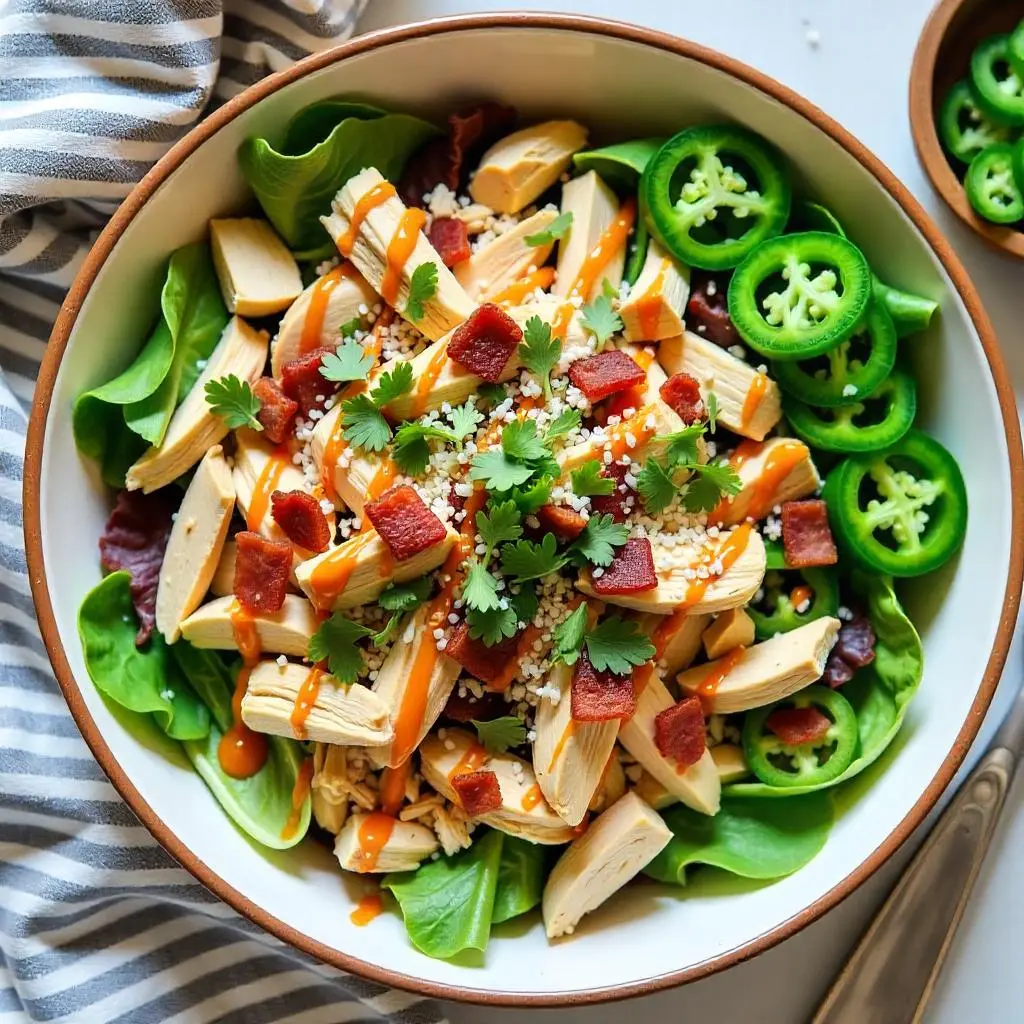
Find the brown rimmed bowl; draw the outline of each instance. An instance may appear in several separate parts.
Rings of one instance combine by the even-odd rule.
[[[919,39],[912,63],[909,87],[909,110],[911,130],[918,158],[934,189],[953,212],[991,247],[1017,258],[1024,258],[1024,232],[1015,227],[997,225],[978,216],[968,201],[963,187],[963,175],[967,171],[948,156],[941,143],[937,127],[937,117],[943,102],[953,84],[969,75],[971,55],[979,43],[989,36],[1011,31],[1024,16],[1024,2],[1006,3],[1001,0],[941,0],[932,11]]]
[[[218,110],[159,162],[122,205],[91,252],[59,316],[40,376],[25,471],[26,533],[32,585],[45,644],[73,715],[100,763],[126,801],[168,851],[223,900],[283,940],[339,968],[396,986],[447,998],[506,1005],[575,1005],[646,993],[701,978],[769,948],[818,918],[868,878],[920,823],[960,765],[993,694],[1008,649],[1022,583],[1022,450],[1011,385],[991,328],[967,275],[939,231],[891,172],[859,142],[805,99],[737,61],[675,37],[601,20],[551,15],[504,14],[443,20],[371,34],[262,81]],[[236,210],[248,197],[234,157],[240,141],[252,133],[278,135],[289,115],[315,100],[342,92],[372,97],[382,104],[440,116],[465,100],[486,97],[513,103],[528,117],[572,116],[590,125],[596,141],[668,133],[688,124],[726,119],[742,122],[769,137],[791,158],[799,188],[831,204],[884,280],[934,297],[942,308],[928,334],[905,344],[921,379],[921,423],[959,456],[974,505],[965,548],[956,563],[904,592],[928,646],[926,676],[897,743],[882,762],[836,796],[837,821],[825,848],[804,870],[773,885],[732,884],[708,871],[683,890],[644,884],[631,887],[585,920],[574,936],[549,946],[536,916],[501,927],[483,958],[471,963],[432,961],[413,950],[396,915],[385,915],[363,930],[348,921],[360,884],[340,875],[327,852],[311,841],[284,855],[259,851],[234,829],[179,753],[156,737],[136,735],[99,697],[87,677],[75,628],[78,603],[100,577],[95,544],[111,502],[70,439],[72,399],[126,365],[151,324],[164,262],[172,249],[203,236],[207,218]]]

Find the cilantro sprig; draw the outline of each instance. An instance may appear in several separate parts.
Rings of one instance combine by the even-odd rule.
[[[399,362],[393,370],[383,373],[373,389],[345,400],[341,404],[342,411],[343,437],[355,447],[377,452],[382,451],[393,436],[392,427],[382,413],[382,408],[413,389],[413,369],[409,362]]]
[[[537,315],[527,321],[524,331],[523,340],[520,344],[518,350],[520,361],[541,383],[546,401],[550,401],[552,397],[550,375],[552,370],[559,361],[562,351],[562,343],[559,338],[553,337],[550,325],[543,322]]]
[[[597,672],[608,670],[618,675],[628,675],[636,667],[649,661],[656,653],[654,645],[639,629],[636,623],[615,615],[602,620],[591,629],[587,629],[588,609],[586,604],[582,604],[555,628],[553,640],[554,660],[574,665],[585,645],[588,659]]]
[[[488,721],[472,720],[481,743],[490,754],[501,754],[513,747],[519,746],[525,743],[527,735],[525,725],[520,718],[513,716],[505,716]]]
[[[263,426],[256,417],[262,407],[260,400],[254,395],[248,382],[232,374],[208,381],[205,387],[206,400],[214,414],[223,420],[230,430],[246,426],[258,431],[263,431]]]
[[[617,547],[624,545],[629,535],[628,527],[615,522],[611,515],[596,514],[589,518],[583,531],[566,550],[559,552],[554,534],[545,534],[539,542],[524,540],[503,547],[501,553],[501,565],[503,573],[518,581],[539,579],[558,571],[568,564],[584,567],[589,564],[603,567],[611,564]]]
[[[622,331],[624,326],[621,318],[613,307],[611,297],[605,292],[582,309],[581,326],[596,337],[599,347],[604,345],[613,335]]]
[[[424,305],[435,295],[438,285],[438,268],[436,264],[428,261],[417,266],[412,275],[410,281],[409,292],[404,314],[406,318],[416,322],[424,317]]]
[[[307,657],[313,663],[327,661],[328,670],[340,683],[350,684],[355,682],[364,664],[363,652],[357,645],[359,640],[372,635],[374,631],[347,618],[339,612],[335,612],[330,618],[324,621],[308,642]]]
[[[382,647],[393,639],[403,615],[414,610],[427,600],[433,588],[433,579],[427,575],[403,584],[393,583],[381,593],[378,599],[380,607],[392,613],[384,628],[372,636],[372,641],[375,646]]]
[[[319,373],[327,380],[338,382],[362,381],[366,379],[375,361],[374,356],[366,352],[361,345],[353,341],[346,341],[333,352],[325,354],[320,364]]]
[[[665,459],[648,458],[637,479],[637,487],[647,512],[654,515],[667,507],[680,492],[684,509],[692,513],[710,510],[725,496],[735,495],[742,487],[735,469],[726,462],[699,463],[698,458],[698,440],[703,435],[704,427],[701,423],[671,434],[658,436],[654,440],[665,445]],[[680,478],[683,473],[689,474],[689,480],[683,485]]]
[[[561,239],[570,228],[573,220],[573,211],[567,211],[560,214],[550,223],[546,229],[540,232],[526,236],[525,240],[526,246],[535,247],[551,244],[556,240]]]
[[[589,496],[609,496],[615,491],[615,481],[610,477],[602,475],[602,464],[597,461],[589,461],[571,473],[571,477],[573,493],[580,497]]]

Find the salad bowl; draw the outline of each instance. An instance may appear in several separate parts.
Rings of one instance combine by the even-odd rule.
[[[710,50],[664,35],[606,21],[549,15],[497,15],[442,20],[374,34],[308,60],[253,87],[215,112],[164,158],[128,197],[97,243],[60,313],[43,368],[30,430],[25,478],[27,546],[33,590],[46,647],[72,713],[98,760],[126,801],[168,851],[224,901],[283,940],[332,965],[380,982],[448,998],[509,1005],[569,1005],[635,995],[697,979],[767,949],[813,921],[869,877],[921,822],[959,766],[989,704],[1007,653],[1024,573],[1021,444],[1012,390],[992,329],[966,274],[940,233],[890,171],[851,136],[805,100],[755,71]],[[235,154],[249,136],[279,137],[289,118],[317,101],[341,95],[439,120],[459,105],[488,98],[513,105],[528,119],[571,118],[588,126],[595,144],[639,136],[668,136],[685,125],[728,122],[748,127],[786,154],[798,189],[828,204],[881,278],[936,302],[939,312],[906,349],[918,386],[918,424],[959,460],[972,506],[961,553],[925,582],[911,580],[900,593],[925,643],[925,674],[898,738],[877,764],[835,793],[835,821],[820,853],[803,868],[771,885],[731,881],[709,869],[693,875],[685,889],[642,883],[623,890],[575,932],[549,945],[537,917],[522,917],[496,933],[485,955],[429,960],[410,945],[396,915],[383,915],[361,930],[349,916],[367,886],[338,874],[328,851],[310,840],[285,852],[257,848],[221,813],[179,749],[156,728],[144,732],[91,685],[78,633],[79,605],[101,579],[95,550],[110,508],[110,494],[74,444],[71,415],[74,400],[124,369],[151,325],[169,253],[203,237],[209,220],[245,210],[252,200]]]

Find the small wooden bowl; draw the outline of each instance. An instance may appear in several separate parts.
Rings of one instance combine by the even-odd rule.
[[[940,0],[928,19],[917,45],[910,74],[909,107],[911,130],[918,157],[935,190],[951,209],[988,244],[1005,253],[1024,259],[1024,232],[1012,227],[999,226],[980,218],[969,204],[963,188],[962,173],[958,176],[941,144],[937,129],[937,113],[951,86],[969,74],[970,57],[976,46],[988,36],[1011,31],[1024,16],[1024,3],[1007,3],[1003,0]]]

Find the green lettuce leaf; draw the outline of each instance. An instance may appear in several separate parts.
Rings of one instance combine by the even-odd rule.
[[[251,137],[240,146],[239,159],[243,173],[272,225],[293,249],[314,249],[325,243],[325,231],[318,218],[329,211],[334,195],[350,177],[367,167],[376,167],[385,178],[396,181],[410,156],[426,142],[442,134],[434,125],[406,114],[386,114],[367,118],[360,107],[360,116],[345,116],[325,137],[303,152],[280,152],[265,138]],[[309,114],[286,134],[286,148],[293,149],[312,141],[332,121],[332,112],[324,108]],[[333,115],[351,113],[351,105],[336,99]]]
[[[474,841],[471,847],[452,856],[426,862],[413,872],[386,875],[381,884],[392,892],[400,906],[410,940],[423,953],[434,958],[447,959],[467,949],[485,950],[489,937],[503,842],[502,833],[491,830]]]
[[[540,904],[546,874],[546,855],[544,847],[506,834],[503,838],[497,884],[492,914],[492,923],[497,924],[518,917]]]
[[[209,712],[169,656],[167,645],[156,631],[144,649],[136,648],[135,638],[138,627],[130,592],[130,573],[116,572],[106,577],[87,594],[79,610],[78,627],[87,670],[97,689],[112,701],[133,712],[152,715],[163,732],[175,740],[197,740],[208,736],[211,726]]]
[[[666,140],[662,138],[642,138],[578,153],[573,158],[575,168],[581,172],[593,170],[612,187],[622,190],[634,190],[639,179],[649,161]]]
[[[312,104],[304,108],[292,117],[285,129],[285,135],[280,152],[289,156],[301,156],[325,140],[342,121],[348,118],[355,118],[366,121],[387,115],[386,110],[363,103],[349,101],[343,98],[330,98]]]
[[[896,597],[891,578],[855,571],[852,575],[853,588],[863,601],[877,638],[874,663],[861,671],[840,690],[856,711],[858,730],[858,750],[854,760],[840,776],[827,783],[797,787],[777,788],[758,783],[740,783],[727,787],[726,793],[738,796],[784,798],[838,785],[851,779],[875,762],[890,745],[900,730],[909,704],[917,690],[923,674],[923,648],[918,633]]]
[[[685,885],[687,867],[703,863],[749,879],[772,880],[791,874],[809,862],[824,847],[833,823],[833,809],[829,793],[817,793],[782,802],[737,798],[724,799],[719,814],[710,817],[680,805],[668,809],[661,814],[674,835],[669,843],[643,871],[649,877],[672,884]]]

